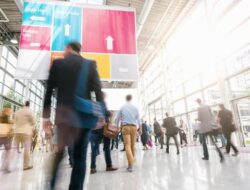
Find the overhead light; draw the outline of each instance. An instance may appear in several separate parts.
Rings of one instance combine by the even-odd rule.
[[[18,41],[15,36],[9,41],[13,44],[18,44]]]
[[[154,50],[155,49],[154,45],[149,45],[148,48],[148,50]]]

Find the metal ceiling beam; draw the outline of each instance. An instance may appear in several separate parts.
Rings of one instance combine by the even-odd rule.
[[[142,10],[139,16],[137,24],[137,40],[139,36],[145,23],[148,16],[149,15],[152,8],[155,0],[145,0],[145,2],[143,6]]]
[[[3,23],[9,22],[9,19],[8,18],[2,9],[0,7],[0,13],[3,17],[5,19],[1,20],[0,21],[1,22],[5,22]]]
[[[150,37],[147,43],[145,48],[149,48],[148,47],[150,44],[153,38],[155,37],[156,33],[162,25],[162,23],[164,20],[170,9],[176,2],[175,0],[171,0],[171,1],[168,6],[160,20],[157,25]]]
[[[14,0],[18,8],[21,13],[23,12],[23,0]]]
[[[197,0],[191,0],[187,2],[187,3],[180,14],[175,21],[166,34],[159,45],[158,46],[152,53],[148,55],[147,59],[145,59],[146,61],[141,66],[141,67],[142,73],[150,63],[157,53],[164,45],[172,34],[172,33],[176,28],[186,17],[186,16],[193,8],[199,1]]]

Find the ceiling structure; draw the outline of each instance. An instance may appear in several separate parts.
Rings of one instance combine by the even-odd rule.
[[[115,6],[131,7],[135,8],[137,17],[136,16],[137,28],[137,43],[138,53],[139,67],[141,72],[149,63],[152,59],[157,51],[166,43],[167,39],[178,25],[183,18],[189,13],[191,9],[198,0],[105,0],[103,1],[106,5]],[[0,0],[0,43],[11,46],[13,49],[13,45],[9,42],[11,38],[15,37],[18,38],[20,33],[21,21],[22,0]],[[132,82],[103,82],[104,87],[116,87],[127,88],[131,87],[136,84]],[[14,47],[17,53],[18,47],[19,46]],[[5,17],[10,21],[6,22]],[[60,0],[63,1],[69,1],[67,0]]]

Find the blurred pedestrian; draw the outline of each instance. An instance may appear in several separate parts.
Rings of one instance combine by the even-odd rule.
[[[224,157],[221,151],[215,142],[213,137],[213,126],[216,126],[216,124],[214,116],[210,107],[206,105],[203,104],[201,99],[198,99],[196,100],[199,106],[198,109],[198,121],[200,121],[200,129],[199,131],[202,135],[203,155],[204,154],[203,160],[209,160],[209,156],[206,139],[207,139],[207,136],[209,136],[214,146],[215,146],[220,158],[221,163],[222,162],[224,161]]]
[[[33,153],[37,144],[38,138],[38,129],[35,127],[33,130],[32,139],[32,143],[31,152]]]
[[[99,127],[96,129],[91,131],[90,137],[91,149],[91,166],[90,172],[91,174],[95,174],[97,172],[96,167],[96,158],[100,153],[99,151],[100,143],[103,142],[103,148],[106,165],[106,172],[115,171],[119,168],[113,167],[113,165],[111,156],[110,147],[111,139],[108,137],[104,135],[104,128],[108,126],[111,121],[111,112],[108,111],[105,104],[105,118],[101,118],[99,123]],[[104,92],[103,95],[104,99],[106,98],[106,94]]]
[[[170,154],[169,153],[169,148],[170,138],[173,138],[174,140],[177,151],[177,155],[179,155],[180,154],[178,141],[177,139],[177,135],[179,131],[179,127],[178,129],[176,125],[176,121],[174,117],[171,117],[167,114],[169,113],[166,113],[166,117],[163,122],[163,127],[166,129],[167,143],[166,153]]]
[[[53,133],[53,129],[52,127],[50,133],[45,133],[45,146],[46,152],[50,152],[49,151],[51,152],[53,150],[52,145],[52,139],[54,134]]]
[[[149,123],[148,125],[148,141],[147,145],[151,148],[153,147],[153,141],[152,139],[153,131],[152,127]],[[147,125],[147,122],[146,123]]]
[[[56,152],[54,153],[58,152],[58,136],[57,127],[55,124],[53,128],[52,144],[52,148],[53,152]]]
[[[164,132],[163,132],[161,127],[156,118],[154,118],[154,125],[153,123],[154,127],[155,141],[156,146],[157,144],[157,142],[158,140],[161,146],[161,149],[163,149],[164,139]]]
[[[219,121],[218,115],[218,111],[214,110],[213,112],[215,119],[215,121],[219,127],[217,128],[220,130],[217,130],[217,136],[215,138],[217,143],[217,137],[219,137],[221,141],[221,145],[223,145],[219,148],[223,148],[226,147],[226,140],[222,130],[222,127]]]
[[[56,110],[55,125],[57,126],[58,150],[55,154],[53,162],[52,172],[51,189],[54,189],[56,184],[59,166],[63,158],[65,146],[71,146],[73,149],[73,165],[70,183],[69,190],[79,190],[83,188],[86,170],[86,159],[90,128],[96,125],[97,117],[92,114],[95,110],[91,109],[95,105],[91,100],[93,92],[95,95],[95,99],[98,103],[103,102],[103,98],[101,90],[101,85],[95,61],[87,60],[82,57],[80,53],[82,48],[80,43],[76,42],[70,42],[65,48],[64,55],[64,59],[58,59],[53,61],[50,69],[44,103],[43,122],[43,128],[46,134],[50,134],[51,132],[52,124],[50,120],[51,112],[51,101],[52,95],[55,90],[57,91],[56,96],[57,101]],[[91,106],[82,106],[77,100],[81,101],[86,101]],[[90,109],[91,114],[85,114],[84,109]]]
[[[142,119],[142,128],[141,141],[143,146],[143,150],[148,150],[148,145],[147,147],[149,134],[148,131],[148,126]]]
[[[137,134],[137,125],[139,128],[139,133],[140,135],[142,130],[141,127],[139,113],[138,109],[131,103],[132,99],[132,95],[127,95],[126,98],[127,103],[121,108],[117,115],[116,120],[117,125],[118,127],[120,123],[121,124],[124,143],[127,157],[128,161],[128,166],[127,170],[128,172],[132,172],[133,171],[133,167],[135,160],[135,145]]]
[[[119,144],[119,135],[114,139],[112,139],[111,144],[111,149],[112,151],[115,147],[116,149],[117,150],[118,150]]]
[[[225,108],[224,104],[221,104],[219,105],[220,109],[218,116],[218,119],[222,127],[223,134],[224,134],[227,140],[226,149],[226,153],[229,154],[230,152],[230,148],[233,147],[231,148],[235,151],[234,152],[233,156],[237,156],[239,152],[237,148],[232,141],[231,137],[233,132],[236,130],[235,124],[234,124],[233,120],[233,116],[231,111]]]
[[[188,143],[187,141],[187,138],[186,133],[187,127],[183,120],[181,118],[180,123],[179,129],[180,128],[179,134],[180,138],[181,148],[183,145],[183,141],[185,144],[186,147]]]
[[[23,143],[24,149],[24,153],[23,170],[28,170],[33,168],[31,161],[31,157],[32,139],[33,133],[36,123],[35,115],[34,114],[30,109],[30,102],[28,101],[26,101],[24,107],[16,112],[14,121],[15,127],[15,144],[17,148],[21,142],[22,145]]]
[[[2,146],[3,144],[5,152],[3,152],[3,157],[1,167],[4,171],[4,172],[9,173],[10,171],[10,159],[11,147],[13,135],[13,122],[11,119],[12,110],[9,108],[3,108],[3,109],[0,114],[0,146]]]

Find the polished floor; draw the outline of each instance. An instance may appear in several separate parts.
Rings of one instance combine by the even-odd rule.
[[[91,175],[89,173],[89,168],[84,190],[237,190],[246,190],[250,189],[250,153],[242,153],[237,157],[226,156],[226,161],[221,164],[217,155],[214,149],[210,147],[210,161],[205,161],[201,160],[202,150],[200,146],[183,148],[179,156],[175,154],[175,147],[171,145],[170,155],[166,154],[164,150],[161,150],[157,147],[147,151],[143,151],[140,145],[137,145],[137,154],[136,163],[133,174],[126,172],[126,158],[124,152],[116,151],[112,151],[113,165],[119,167],[119,170],[115,172],[105,172],[105,164],[103,154],[99,155],[97,161],[97,165],[98,173]],[[48,173],[49,164],[48,160],[51,154],[41,152],[37,152],[34,156],[34,169],[27,171],[21,171],[21,162],[20,155],[13,155],[12,173],[7,174],[0,172],[0,190],[45,190],[48,179],[47,173]],[[61,178],[57,188],[59,190],[66,190],[68,186],[70,173],[71,169],[68,164],[66,155],[61,167]],[[89,166],[89,158],[88,163]]]

